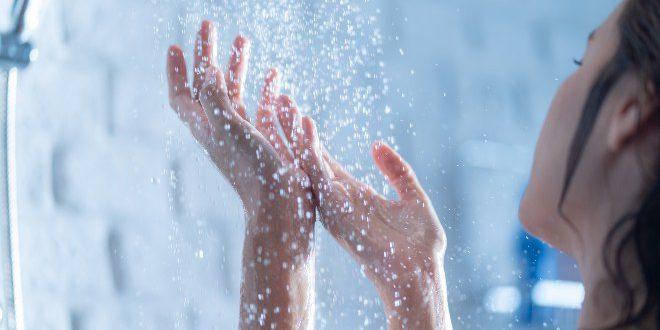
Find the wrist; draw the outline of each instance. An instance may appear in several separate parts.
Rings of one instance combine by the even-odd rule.
[[[433,264],[415,268],[397,279],[387,283],[378,290],[384,305],[389,329],[402,329],[406,328],[423,329],[452,329],[448,308],[445,274],[443,264]]]
[[[311,329],[313,324],[315,296],[315,254],[313,248],[305,253],[291,254],[279,253],[270,248],[268,243],[258,239],[251,239],[245,238],[243,258],[243,272],[241,290],[241,328],[269,328],[273,326],[279,329]]]
[[[297,208],[294,206],[279,204],[281,205],[271,207],[269,211],[262,210],[250,211],[246,210],[246,219],[245,248],[250,248],[259,253],[263,253],[268,254],[270,258],[277,258],[280,262],[295,263],[304,263],[309,261],[313,257],[314,237],[314,221],[299,217],[288,210]]]
[[[278,223],[292,223],[292,219],[276,212],[258,213],[248,214],[243,252],[243,279],[241,291],[241,328],[261,328],[266,327],[308,329],[313,323],[315,295],[315,255],[312,232],[301,235],[299,230],[295,231],[277,226]]]
[[[241,290],[240,319],[241,329],[261,329],[266,328],[289,329],[313,329],[315,310],[315,280],[314,263],[313,258],[308,264],[294,267],[290,266],[260,267],[258,263],[244,262]]]

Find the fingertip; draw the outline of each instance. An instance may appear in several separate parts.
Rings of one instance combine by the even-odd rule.
[[[300,120],[298,112],[294,104],[292,99],[287,95],[280,95],[275,101],[275,109],[279,123],[282,128],[285,135],[289,141],[293,144],[298,137],[298,132],[300,129]]]
[[[372,155],[374,159],[379,160],[383,159],[383,158],[388,156],[391,152],[390,153],[391,149],[388,144],[381,140],[376,140],[372,145]]]
[[[235,39],[233,45],[233,46],[235,50],[238,54],[239,55],[242,53],[248,55],[251,47],[251,40],[245,36],[243,35],[238,35]]]
[[[265,79],[266,85],[270,87],[272,93],[279,93],[279,79],[280,77],[278,69],[274,68],[271,68],[268,72]]]
[[[167,77],[169,89],[169,96],[171,105],[175,98],[182,95],[190,96],[190,91],[188,87],[185,59],[182,51],[178,46],[174,45],[169,47],[168,52],[166,68]]]
[[[278,107],[277,108],[279,112],[283,112],[288,114],[292,114],[297,113],[297,108],[295,104],[295,102],[290,96],[286,95],[280,95],[277,99],[277,103]]]
[[[314,146],[314,121],[308,116],[303,116],[300,120],[300,125],[298,143],[299,148],[298,153],[302,160],[303,168],[307,171],[310,176],[314,177],[318,171],[315,170],[315,166],[317,167]]]
[[[385,144],[386,143],[381,140],[377,140],[372,143],[372,151],[375,152],[376,152],[382,149],[382,148]]]
[[[183,53],[180,47],[176,45],[170,45],[168,49],[168,53],[169,57],[178,58],[176,57],[180,57],[184,54]]]
[[[285,112],[284,115],[289,117],[291,121],[291,129],[293,134],[291,134],[292,137],[299,134],[304,133],[302,127],[302,117],[295,104],[289,97],[285,95],[282,100],[286,105],[281,107],[283,108],[281,111]]]
[[[168,64],[169,64],[173,66],[179,66],[177,67],[184,66],[185,68],[184,59],[184,55],[182,50],[179,46],[175,45],[172,45],[168,48],[167,55]]]
[[[236,36],[234,43],[234,45],[239,46],[249,46],[251,42],[249,38],[242,34],[240,34]]]
[[[302,126],[305,137],[310,138],[314,137],[315,129],[315,125],[314,121],[311,117],[307,116],[303,116],[302,119]]]
[[[200,29],[198,33],[196,45],[195,45],[197,61],[206,63],[209,62],[213,64],[217,61],[217,30],[214,23],[209,20],[202,21]]]
[[[391,146],[382,141],[376,141],[373,146],[372,154],[375,162],[378,166],[382,170],[388,175],[402,175],[406,173],[408,169],[408,165]]]
[[[270,102],[274,101],[274,98],[278,96],[280,92],[279,75],[278,71],[275,69],[270,69],[266,76],[264,86],[262,92],[263,97],[265,102]]]
[[[305,116],[302,120],[303,131],[305,136],[305,143],[308,148],[312,150],[319,155],[321,154],[320,143],[315,121],[309,116]]]
[[[183,74],[182,70],[185,70],[185,65],[183,62],[184,59],[182,50],[176,45],[173,45],[169,47],[167,54],[168,54],[167,58],[168,74],[170,78],[174,77],[178,74]]]
[[[274,81],[279,78],[279,70],[276,68],[270,68],[270,69],[267,75],[267,79],[273,81]]]
[[[204,19],[206,20],[202,20],[200,28],[200,32],[203,31],[210,31],[214,29],[215,28],[214,23],[210,20]]]
[[[209,32],[211,28],[212,24],[211,22],[207,20],[203,20],[200,25],[200,27],[197,33],[196,45],[195,46],[196,50],[201,50],[202,48],[209,36]]]

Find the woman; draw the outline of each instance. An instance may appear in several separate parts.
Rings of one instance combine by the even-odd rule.
[[[227,74],[222,75],[215,62],[215,33],[210,23],[204,23],[200,32],[192,88],[187,84],[184,58],[179,48],[171,47],[168,59],[171,104],[241,197],[246,210],[247,224],[243,265],[244,279],[241,292],[241,327],[305,328],[313,326],[314,274],[313,224],[317,213],[322,224],[365,270],[384,302],[389,328],[451,328],[444,271],[445,234],[432,206],[410,167],[393,149],[381,142],[374,143],[373,156],[376,164],[401,197],[399,201],[388,200],[344,170],[322,147],[312,118],[300,116],[292,99],[278,94],[276,70],[267,75],[262,99],[254,125],[247,119],[241,99],[243,79],[249,55],[248,42],[239,36],[236,41]],[[530,182],[520,207],[520,218],[529,231],[577,259],[586,289],[579,328],[660,328],[660,194],[659,173],[660,127],[659,102],[655,89],[660,85],[660,0],[626,0],[589,38],[587,51],[577,70],[563,83],[552,103],[537,146]],[[278,136],[275,121],[280,123],[285,138]]]

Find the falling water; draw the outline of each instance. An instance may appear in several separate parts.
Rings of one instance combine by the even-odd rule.
[[[283,76],[283,91],[295,99],[303,113],[310,115],[317,121],[322,138],[331,153],[360,179],[377,187],[387,187],[373,166],[360,164],[373,164],[370,155],[371,144],[378,139],[397,145],[392,133],[396,127],[391,115],[393,109],[383,101],[391,92],[385,71],[386,65],[381,28],[382,12],[371,0],[275,1],[248,0],[244,1],[221,0],[217,1],[168,1],[160,6],[168,6],[178,11],[178,19],[174,21],[162,21],[155,27],[155,36],[166,46],[167,41],[176,40],[191,57],[197,28],[202,19],[211,19],[217,23],[219,39],[219,64],[228,58],[229,45],[235,35],[243,34],[252,40],[250,67],[246,81],[246,103],[249,115],[254,116],[262,81],[270,68],[277,67]],[[384,326],[384,317],[375,292],[355,263],[337,264],[337,260],[347,260],[348,256],[336,246],[333,240],[319,227],[317,231],[318,259],[317,268],[317,327],[332,328],[338,325],[370,328]],[[184,238],[180,235],[181,224],[172,220],[171,250],[175,254],[179,254]],[[198,238],[203,241],[210,224],[199,219]],[[187,258],[203,258],[203,248],[197,248],[194,256],[178,255],[176,259]],[[350,284],[345,283],[348,278],[334,274],[340,267],[349,272]],[[171,134],[168,138],[168,154],[173,143]],[[231,192],[223,191],[221,195],[231,200]],[[217,230],[236,233],[236,227]],[[178,184],[174,176],[170,181],[173,188]],[[186,277],[179,270],[177,282]],[[171,195],[171,204],[176,204],[176,197]],[[208,161],[202,157],[199,162]]]

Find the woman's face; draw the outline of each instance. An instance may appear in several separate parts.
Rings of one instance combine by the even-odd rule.
[[[623,7],[621,4],[597,30],[593,32],[589,38],[587,49],[581,66],[565,80],[555,95],[544,123],[537,145],[530,180],[521,203],[519,213],[522,223],[530,233],[566,252],[571,253],[571,241],[575,234],[570,224],[559,216],[558,205],[565,178],[567,160],[571,143],[585,103],[591,88],[598,75],[617,50],[619,35],[617,22]],[[580,186],[588,183],[583,171],[577,171],[571,185],[571,191],[567,197],[567,204],[576,202],[568,199],[580,199],[576,191],[580,191]],[[587,149],[603,149],[604,139],[590,139]],[[590,162],[587,158],[593,155],[593,150],[586,150],[581,161],[581,166],[587,167]],[[592,133],[592,137],[602,135],[597,124]],[[601,117],[607,110],[607,99],[601,112]]]

